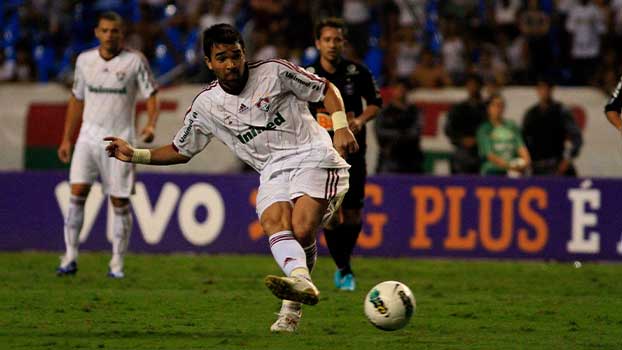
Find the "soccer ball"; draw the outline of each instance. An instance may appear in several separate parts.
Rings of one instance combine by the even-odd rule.
[[[403,283],[396,281],[385,281],[378,284],[371,289],[366,296],[364,302],[364,308],[365,314],[370,322],[376,327],[382,330],[389,331],[397,330],[402,328],[408,323],[416,308],[416,301],[410,289]]]

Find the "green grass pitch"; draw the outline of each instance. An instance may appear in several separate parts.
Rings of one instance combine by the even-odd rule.
[[[333,264],[329,257],[320,256],[314,279],[321,292],[321,302],[315,307],[305,307],[299,331],[295,335],[272,334],[268,331],[280,304],[263,285],[263,276],[280,272],[270,256],[170,255],[130,255],[127,260],[125,280],[106,279],[108,254],[83,252],[77,276],[60,278],[54,275],[58,253],[24,253],[0,253],[0,348],[7,349],[374,349],[622,349],[622,269],[621,265],[588,263],[577,269],[570,263],[398,259],[358,257],[354,259],[359,288],[353,293],[336,291],[332,285]],[[383,280],[399,280],[410,286],[417,300],[417,308],[411,323],[399,332],[382,332],[368,323],[363,314],[363,298],[370,287]]]

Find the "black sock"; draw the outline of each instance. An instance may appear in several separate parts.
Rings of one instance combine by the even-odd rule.
[[[349,269],[349,257],[347,254],[347,240],[344,239],[343,231],[341,228],[342,225],[337,225],[335,229],[324,229],[324,235],[330,254],[339,270],[343,270],[345,268]]]
[[[350,259],[354,248],[356,244],[358,237],[362,228],[362,223],[357,224],[346,224],[340,225],[340,232],[344,240],[344,254],[347,258],[346,270],[342,271],[342,275],[349,273],[353,274],[350,263]]]

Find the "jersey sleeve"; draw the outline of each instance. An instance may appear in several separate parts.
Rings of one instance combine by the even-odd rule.
[[[283,91],[291,91],[295,96],[304,101],[311,102],[318,102],[323,100],[328,86],[327,80],[307,71],[303,68],[284,60],[278,60],[274,64],[277,71],[279,82]]]
[[[178,131],[173,141],[173,145],[180,154],[191,158],[203,150],[208,145],[214,135],[205,124],[204,121],[207,120],[206,116],[196,104],[195,101],[186,114],[183,127]]]
[[[148,62],[142,54],[138,53],[139,58],[136,81],[139,93],[145,99],[151,96],[157,89],[157,84],[151,70]]]
[[[368,105],[374,105],[382,108],[382,100],[379,89],[370,71],[365,67],[359,67],[362,73],[361,75],[362,81],[362,96],[366,101]]]
[[[608,102],[605,107],[605,112],[614,111],[618,113],[620,113],[622,109],[622,96],[620,96],[620,93],[622,89],[622,77],[621,77]]]
[[[78,56],[74,73],[74,79],[72,89],[72,93],[76,99],[83,101],[85,97],[85,90],[86,84],[84,75],[82,69],[82,60]]]

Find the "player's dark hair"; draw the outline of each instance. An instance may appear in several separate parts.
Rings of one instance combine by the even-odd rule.
[[[339,29],[340,28],[345,38],[347,35],[347,28],[344,20],[340,18],[334,17],[328,17],[330,18],[325,18],[321,20],[316,24],[315,29],[315,39],[320,39],[323,28],[328,27]]]
[[[213,46],[217,44],[234,44],[239,43],[242,49],[245,50],[244,42],[240,34],[235,27],[224,23],[211,26],[203,31],[203,50],[206,57],[211,57],[211,51]]]
[[[100,14],[99,14],[97,22],[98,26],[101,20],[106,20],[120,23],[122,25],[124,24],[123,19],[118,13],[111,11],[107,11]]]

